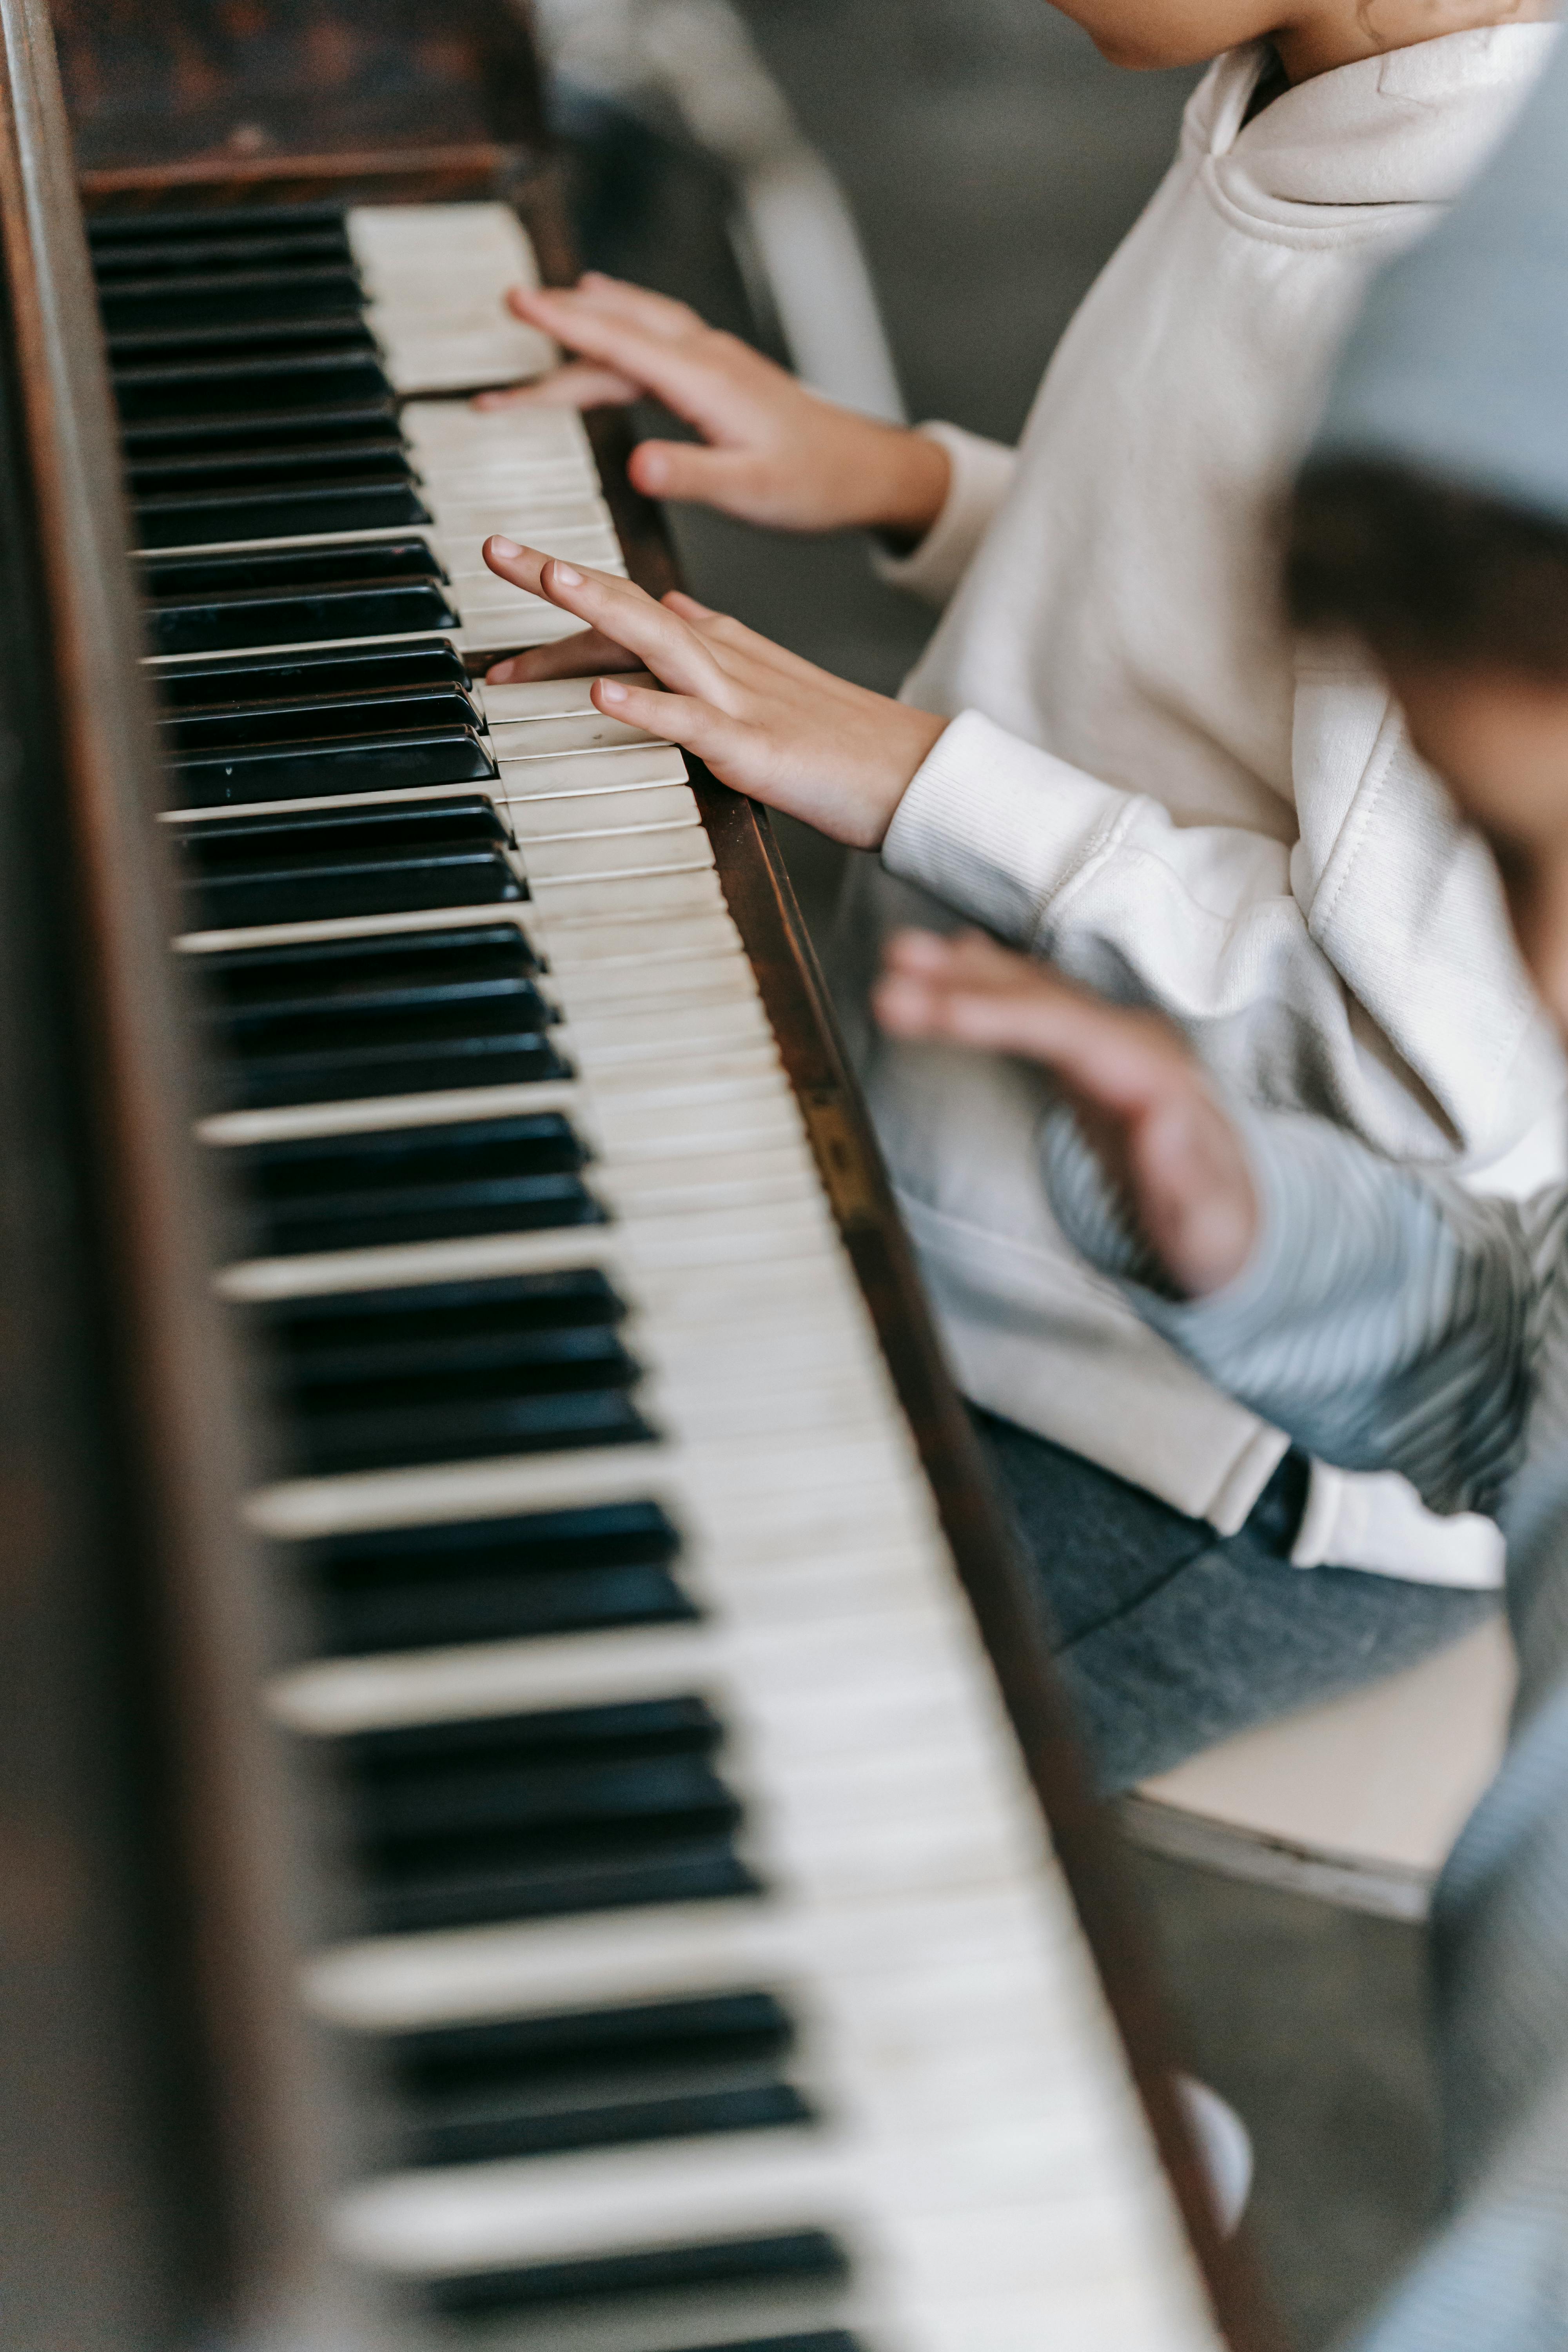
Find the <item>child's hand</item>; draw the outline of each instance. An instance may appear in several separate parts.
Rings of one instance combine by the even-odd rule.
[[[626,580],[568,564],[494,536],[484,543],[485,561],[498,575],[584,619],[608,646],[625,650],[672,691],[660,691],[597,676],[591,695],[601,711],[692,751],[723,782],[855,847],[879,847],[901,795],[947,722],[845,682],[679,593],[657,602]],[[491,669],[492,680],[540,675],[524,656]]]
[[[880,1024],[897,1037],[939,1039],[1034,1060],[1050,1070],[1074,1105],[1085,1134],[1177,1293],[1192,1298],[1217,1290],[1243,1271],[1257,1241],[1259,1213],[1247,1156],[1235,1128],[1212,1094],[1202,1070],[1174,1030],[1155,1014],[1117,1008],[1069,984],[1046,964],[1005,950],[978,932],[949,939],[909,929],[892,939],[872,1002]]]
[[[813,394],[790,374],[731,335],[710,329],[684,303],[590,272],[571,290],[514,289],[508,299],[514,312],[580,356],[535,384],[479,395],[479,405],[495,407],[515,403],[588,406],[628,404],[649,393],[699,431],[708,446],[652,440],[642,443],[630,460],[630,479],[647,497],[705,503],[743,520],[794,531],[876,529],[913,542],[934,522],[948,491],[949,460],[939,444],[927,436],[876,422]]]

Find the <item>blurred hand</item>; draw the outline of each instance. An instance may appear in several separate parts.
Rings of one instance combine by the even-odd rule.
[[[507,299],[516,314],[580,356],[536,383],[478,396],[479,406],[627,404],[650,393],[700,433],[706,446],[649,439],[637,447],[628,467],[635,487],[647,497],[705,503],[742,520],[787,530],[879,530],[913,543],[934,521],[946,497],[950,462],[939,443],[905,428],[889,426],[828,402],[734,336],[710,329],[687,305],[595,273],[587,273],[574,289],[513,289]]]
[[[911,929],[892,938],[872,1003],[880,1025],[894,1036],[936,1040],[1029,1058],[1050,1070],[1071,1102],[1096,1155],[1177,1293],[1194,1298],[1218,1290],[1242,1272],[1257,1243],[1259,1213],[1247,1156],[1235,1127],[1215,1098],[1203,1071],[1175,1031],[1156,1014],[1118,1008],[1068,983],[1046,964],[1005,950],[979,932],[947,939]]]
[[[677,592],[658,602],[626,580],[563,562],[494,536],[484,543],[485,561],[494,573],[578,616],[622,657],[617,666],[650,670],[668,692],[596,676],[591,697],[603,712],[692,751],[723,782],[855,847],[878,848],[904,792],[947,722],[847,683]],[[497,681],[544,674],[521,656],[490,670]]]

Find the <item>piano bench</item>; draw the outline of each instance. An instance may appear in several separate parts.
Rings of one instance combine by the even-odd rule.
[[[1448,1650],[1373,1686],[1232,1738],[1143,1784],[1118,1806],[1124,1832],[1135,1844],[1222,1873],[1368,1912],[1411,1920],[1425,1918],[1436,1873],[1500,1758],[1514,1682],[1513,1657],[1501,1617],[1479,1627]]]

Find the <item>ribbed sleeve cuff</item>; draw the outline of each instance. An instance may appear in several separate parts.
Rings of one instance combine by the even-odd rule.
[[[1313,1118],[1280,1114],[1260,1116],[1231,1100],[1226,1105],[1245,1144],[1258,1206],[1258,1235],[1246,1266],[1224,1288],[1196,1301],[1173,1297],[1160,1268],[1069,1108],[1064,1105],[1047,1113],[1040,1130],[1042,1167],[1054,1213],[1075,1247],[1099,1269],[1127,1289],[1141,1317],[1230,1388],[1244,1388],[1256,1349],[1268,1348],[1273,1371],[1304,1326],[1310,1336],[1316,1313],[1333,1301],[1336,1262],[1334,1206],[1343,1197],[1339,1136]]]
[[[1270,1372],[1293,1352],[1285,1333],[1292,1333],[1302,1356],[1314,1356],[1319,1318],[1326,1305],[1332,1316],[1339,1256],[1335,1208],[1343,1202],[1344,1160],[1340,1135],[1320,1119],[1291,1114],[1260,1115],[1231,1099],[1226,1106],[1245,1144],[1258,1208],[1258,1234],[1248,1262],[1230,1283],[1202,1299],[1178,1302],[1152,1289],[1138,1297],[1138,1308],[1155,1328],[1211,1370],[1224,1367],[1226,1385],[1245,1386],[1260,1350],[1266,1353]]]
[[[945,449],[952,466],[948,493],[941,513],[915,549],[908,556],[895,557],[880,548],[873,551],[873,566],[882,580],[916,594],[939,608],[950,600],[1010,485],[1016,461],[1016,450],[944,423],[926,423],[917,429]]]
[[[1063,885],[1110,852],[1137,804],[1131,798],[1012,735],[972,709],[951,722],[912,779],[889,828],[881,854],[889,871],[935,895],[968,918],[1016,942],[1031,944],[1050,901]]]

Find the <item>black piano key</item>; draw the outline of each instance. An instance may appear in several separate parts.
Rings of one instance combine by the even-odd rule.
[[[813,2120],[814,2111],[799,2090],[784,2081],[717,2087],[542,2112],[506,2107],[498,2100],[498,2113],[447,2122],[433,2122],[408,2133],[403,2161],[416,2167],[458,2165],[742,2131],[784,2127]]]
[[[140,547],[153,549],[426,525],[434,519],[410,480],[396,478],[238,495],[166,495],[138,499],[134,509],[134,534]]]
[[[355,398],[333,397],[329,391],[320,400],[285,410],[190,413],[120,418],[121,446],[133,464],[162,458],[319,446],[339,442],[350,446],[369,438],[398,436],[398,405],[389,385]]]
[[[379,348],[368,326],[356,312],[334,317],[266,320],[209,327],[124,331],[107,338],[112,379],[140,375],[155,367],[163,375],[216,365],[283,367],[368,356],[379,359]]]
[[[470,679],[462,660],[447,639],[433,636],[395,645],[300,647],[284,654],[258,652],[162,666],[153,675],[165,710],[184,711],[343,694],[375,694],[452,684],[467,693]]]
[[[476,1862],[466,1870],[450,1856],[433,1861],[427,1872],[374,1887],[365,1905],[370,1931],[379,1934],[427,1933],[465,1927],[680,1904],[730,1900],[760,1893],[759,1883],[723,1837],[646,1842],[637,1853],[584,1855],[552,1862],[510,1864],[495,1855]]]
[[[480,724],[472,694],[465,683],[445,682],[415,687],[370,688],[357,692],[298,693],[266,700],[216,700],[200,709],[172,712],[163,721],[165,740],[176,757],[203,756],[226,749],[247,750],[337,738],[368,738],[377,734],[393,736],[410,729],[458,725],[479,732]]]
[[[605,2085],[689,2081],[695,2067],[752,2076],[774,2069],[794,2045],[795,2027],[788,2011],[773,1992],[746,1990],[605,2008],[431,2026],[394,2033],[386,2039],[384,2056],[400,2095],[425,2116],[460,2115],[514,2088],[521,2095],[561,2101]]]
[[[126,365],[112,370],[111,383],[121,418],[132,424],[152,420],[190,420],[216,413],[261,418],[278,411],[310,416],[328,406],[343,407],[392,399],[393,390],[373,349],[277,356],[227,357],[171,364]]]
[[[574,1860],[598,1843],[617,1848],[644,1835],[731,1829],[740,1820],[738,1804],[710,1761],[702,1756],[642,1757],[622,1761],[581,1761],[551,1765],[493,1761],[486,1770],[426,1771],[400,1786],[361,1792],[354,1809],[359,1835],[365,1848],[397,1868],[410,1848],[424,1860],[446,1861],[466,1843],[486,1848],[496,1839]]]
[[[591,1269],[293,1300],[257,1312],[271,1348],[275,1383],[288,1402],[291,1433],[302,1465],[322,1472],[646,1441],[651,1434],[632,1397],[641,1369],[618,1337],[625,1307],[601,1272]]]
[[[786,2233],[626,2251],[620,2253],[483,2272],[469,2272],[426,2280],[422,2294],[431,2307],[444,2316],[472,2318],[513,2310],[525,2312],[542,2328],[550,2305],[564,2306],[574,2315],[585,2306],[636,2297],[765,2286],[795,2281],[826,2282],[847,2279],[850,2264],[845,2248],[825,2230],[802,2230]],[[724,2347],[724,2352],[860,2352],[854,2337],[831,2330]]]
[[[141,559],[138,568],[156,653],[196,653],[332,637],[407,634],[457,625],[458,617],[447,594],[445,571],[424,540],[353,540],[279,550],[154,555]]]
[[[358,998],[387,989],[445,992],[468,986],[482,993],[499,979],[537,971],[539,966],[516,926],[498,923],[233,949],[202,958],[198,971],[203,985],[221,1002],[237,1005],[316,1002],[333,997]]]
[[[254,1249],[269,1255],[395,1244],[604,1221],[602,1211],[580,1178],[589,1154],[563,1115],[551,1113],[498,1120],[294,1139],[258,1146],[227,1156],[247,1198]]]
[[[224,1099],[253,1106],[350,1098],[567,1077],[571,1071],[547,1037],[555,1012],[529,979],[533,957],[514,925],[486,927],[227,951],[200,959],[199,974],[215,1002],[208,1028],[221,1056],[216,1078]]]
[[[759,1990],[435,2029],[394,2037],[385,2053],[405,2122],[405,2160],[420,2165],[457,2163],[804,2120],[810,2109],[781,2074],[795,2041],[793,2021],[775,1995]]]
[[[176,282],[188,277],[353,268],[346,235],[341,227],[268,232],[254,226],[247,235],[226,237],[216,235],[178,239],[144,236],[111,244],[91,240],[93,271],[101,297],[126,281],[141,282],[156,278]]]
[[[508,1716],[467,1716],[380,1727],[347,1734],[335,1743],[340,1763],[359,1788],[390,1784],[468,1761],[481,1769],[499,1758],[528,1757],[538,1762],[609,1756],[712,1755],[722,1742],[725,1727],[710,1704],[699,1695],[680,1694],[654,1699],[521,1712]]]
[[[473,1176],[450,1184],[412,1185],[390,1202],[377,1189],[360,1192],[346,1190],[329,1203],[280,1203],[255,1221],[251,1248],[256,1255],[276,1255],[395,1246],[490,1234],[556,1229],[604,1223],[605,1212],[579,1175],[557,1171],[488,1179]]]
[[[723,1728],[701,1698],[685,1697],[500,1718],[468,1719],[358,1736],[342,1743],[350,1781],[351,1818],[376,1927],[392,1932],[665,1902],[723,1898],[756,1890],[756,1883],[733,1848],[742,1810],[712,1761]]]
[[[425,803],[380,803],[358,812],[300,810],[260,817],[178,824],[170,828],[180,849],[190,923],[214,929],[398,913],[418,909],[521,901],[528,890],[504,854],[511,840],[489,801],[463,796]]]
[[[262,490],[278,487],[310,486],[331,488],[365,479],[413,479],[413,469],[405,443],[395,430],[388,429],[342,443],[266,446],[199,451],[181,456],[152,453],[126,468],[131,494],[141,499],[164,495]]]
[[[326,258],[349,257],[345,207],[340,203],[322,202],[226,209],[171,208],[124,215],[95,215],[85,226],[94,268],[100,276],[119,259],[142,252],[177,263],[203,265],[205,257],[246,257],[255,247],[267,246],[280,255],[299,255],[318,247]]]
[[[430,1034],[435,1024],[425,1024],[421,1034],[398,1040],[254,1054],[236,1060],[220,1074],[217,1088],[220,1103],[227,1108],[274,1108],[322,1102],[388,1098],[437,1092],[541,1083],[570,1077],[571,1070],[545,1034],[523,1023],[507,1024],[497,1018],[489,1028],[443,1036]]]
[[[238,948],[202,958],[198,970],[201,982],[210,995],[237,1016],[246,1010],[325,1009],[335,1003],[351,1008],[391,1002],[406,1004],[510,994],[514,981],[539,969],[524,938],[510,922]]]
[[[297,1565],[308,1590],[319,1648],[329,1655],[360,1654],[641,1623],[692,1621],[698,1614],[674,1574],[680,1538],[658,1504],[642,1500],[483,1521],[454,1522],[331,1537],[305,1547]]]
[[[832,2329],[757,2338],[715,2346],[683,2347],[683,2352],[868,2352],[861,2340],[842,2330]]]
[[[398,579],[446,582],[447,574],[429,544],[419,537],[387,540],[342,540],[327,545],[151,555],[141,560],[138,568],[142,593],[154,601],[193,601],[204,593],[231,594],[240,590],[273,590],[336,587],[363,583],[380,584]]]
[[[158,654],[184,654],[319,641],[340,637],[408,635],[460,625],[460,617],[438,583],[431,580],[259,597],[233,593],[191,604],[167,603],[151,607],[148,617],[153,650]]]
[[[254,1308],[253,1316],[305,1379],[313,1364],[318,1378],[345,1380],[447,1366],[469,1367],[481,1359],[502,1363],[515,1343],[531,1332],[616,1325],[625,1318],[626,1307],[601,1268],[579,1267],[539,1273],[293,1297]]]
[[[316,1404],[300,1414],[295,1434],[297,1468],[305,1475],[330,1475],[442,1463],[465,1463],[517,1455],[646,1444],[655,1434],[626,1391],[640,1369],[615,1341],[580,1341],[601,1349],[604,1360],[584,1367],[555,1361],[538,1367],[536,1377],[552,1384],[541,1392],[508,1393],[494,1381],[488,1394],[439,1393],[433,1384],[409,1383],[410,1401],[398,1404],[378,1396],[362,1411],[327,1410]],[[575,1369],[597,1381],[615,1380],[619,1385],[563,1389],[557,1385],[565,1371]]]
[[[364,300],[357,273],[351,263],[333,261],[279,267],[255,266],[203,270],[199,267],[174,277],[163,270],[141,278],[118,270],[100,287],[100,309],[111,345],[118,336],[138,332],[174,332],[274,320],[306,321],[321,318],[359,318]]]
[[[206,756],[182,756],[168,763],[170,803],[179,809],[263,804],[309,796],[431,789],[441,785],[494,781],[498,772],[475,726],[454,724],[388,729],[386,732],[357,736],[321,736],[305,740],[216,751]]]

